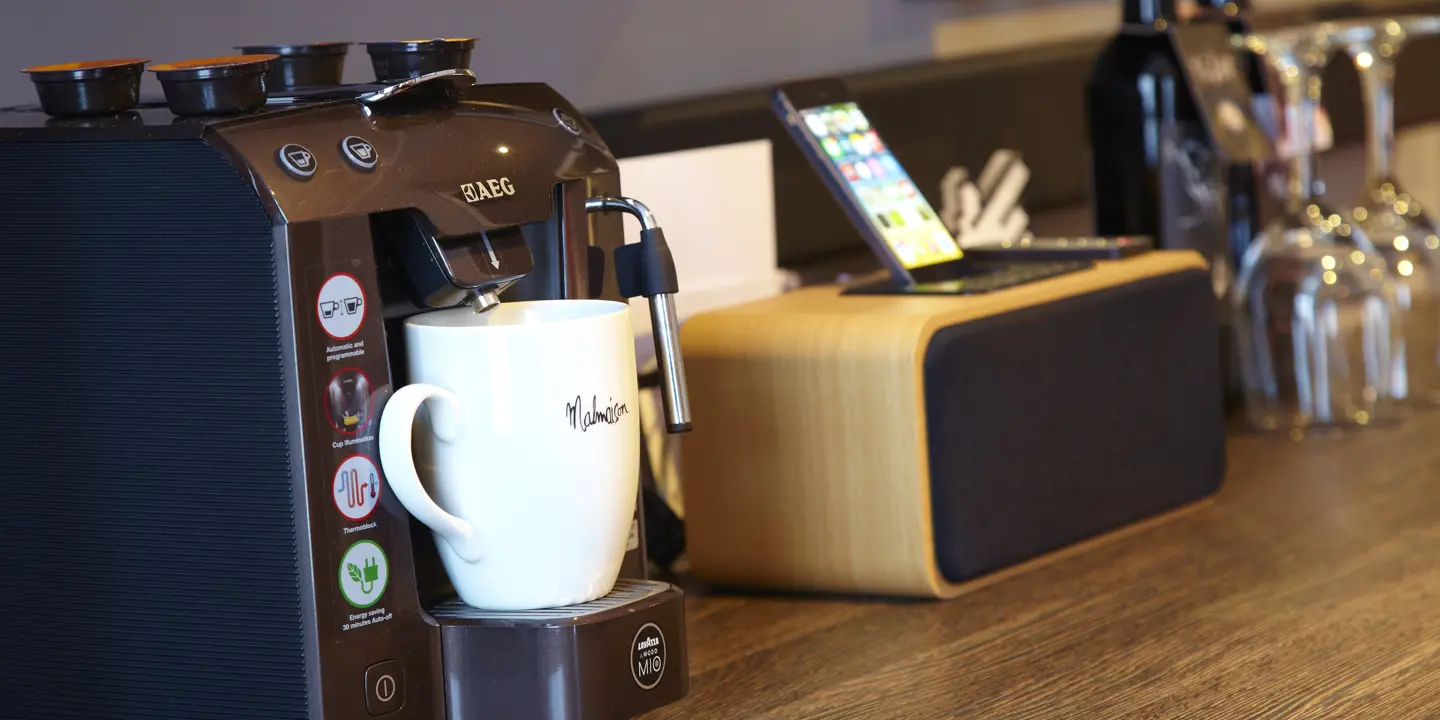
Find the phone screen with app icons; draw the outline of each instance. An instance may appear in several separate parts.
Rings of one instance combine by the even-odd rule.
[[[818,142],[826,158],[844,180],[850,194],[863,210],[868,220],[906,269],[915,268],[958,259],[962,256],[960,247],[855,103],[849,102],[798,110],[807,130]]]

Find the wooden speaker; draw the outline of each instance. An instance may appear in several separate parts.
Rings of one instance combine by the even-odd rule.
[[[1224,427],[1213,289],[1203,259],[1190,252],[1156,252],[981,296],[841,296],[839,287],[817,287],[693,317],[681,329],[696,429],[682,441],[680,456],[690,564],[696,579],[722,586],[925,597],[953,597],[967,581],[1200,499],[1218,490],[1224,470]]]

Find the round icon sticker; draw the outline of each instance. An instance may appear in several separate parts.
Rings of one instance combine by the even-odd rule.
[[[655,623],[647,623],[639,629],[633,639],[630,653],[632,676],[639,687],[645,690],[653,689],[662,679],[666,663],[666,647],[663,633]]]
[[[352,275],[345,273],[339,273],[328,278],[321,288],[317,301],[317,315],[324,331],[335,340],[347,339],[356,333],[365,319],[366,309],[366,300],[364,292],[358,280]]]
[[[343,462],[334,477],[334,499],[337,509],[348,519],[354,521],[364,520],[371,515],[377,505],[381,492],[381,476],[373,462],[363,455],[353,455]]]
[[[345,368],[336,373],[327,385],[325,396],[326,417],[334,429],[345,434],[355,434],[365,427],[371,417],[373,397],[370,382],[363,372],[355,368]]]
[[[388,560],[378,544],[369,540],[361,540],[350,546],[342,558],[339,570],[339,581],[342,594],[349,604],[358,608],[368,608],[375,604],[383,594],[388,582]]]

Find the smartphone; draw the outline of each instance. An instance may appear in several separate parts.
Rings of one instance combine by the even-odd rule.
[[[978,262],[1032,262],[1078,260],[1112,260],[1128,258],[1154,249],[1153,239],[1148,236],[1123,236],[1119,237],[1082,237],[1048,238],[1023,237],[1014,241],[991,245],[972,246],[966,249],[966,258]]]
[[[914,285],[916,270],[960,260],[964,253],[939,216],[890,151],[883,138],[840,80],[826,79],[785,84],[774,92],[773,107],[807,158],[898,284]]]

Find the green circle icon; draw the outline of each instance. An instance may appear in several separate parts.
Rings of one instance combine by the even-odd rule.
[[[344,554],[340,563],[339,574],[339,585],[343,596],[348,603],[357,608],[369,608],[378,602],[388,583],[388,561],[383,551],[378,544],[370,540],[361,540],[351,545]]]

